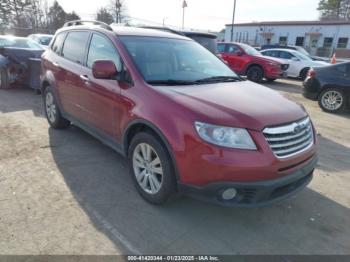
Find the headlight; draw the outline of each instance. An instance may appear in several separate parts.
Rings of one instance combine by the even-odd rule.
[[[195,127],[200,137],[207,142],[224,147],[241,149],[256,150],[257,148],[255,144],[250,135],[246,129],[220,126],[213,125],[199,122],[195,122]]]

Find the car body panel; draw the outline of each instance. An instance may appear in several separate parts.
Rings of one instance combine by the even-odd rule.
[[[219,51],[222,57],[228,64],[232,70],[242,75],[246,75],[248,68],[253,65],[257,65],[264,69],[264,77],[274,79],[276,78],[285,77],[284,72],[281,68],[282,64],[288,64],[284,61],[276,58],[270,59],[265,57],[261,55],[250,55],[246,53],[239,43],[218,43],[218,46],[226,46],[224,51]],[[228,48],[231,46],[234,47],[237,51],[236,53],[230,52]]]
[[[269,51],[274,51],[279,53],[279,57],[276,57],[284,61],[289,64],[289,67],[287,71],[289,77],[300,77],[303,70],[315,67],[320,67],[329,65],[329,63],[323,62],[322,61],[302,60],[285,59],[281,58],[281,52],[288,54],[291,56],[295,57],[298,53],[298,52],[294,50],[284,49],[279,49],[275,48],[277,49],[268,49],[261,51],[261,54],[266,55],[266,57],[271,57],[267,55]]]
[[[47,83],[54,89],[61,110],[65,117],[119,152],[126,156],[129,143],[128,136],[133,127],[142,124],[155,132],[166,146],[176,169],[178,184],[201,186],[219,182],[229,182],[250,183],[256,181],[266,181],[288,176],[304,167],[316,153],[316,136],[313,128],[314,140],[312,146],[306,150],[295,155],[281,159],[275,156],[262,132],[265,127],[294,123],[308,116],[305,109],[276,92],[262,86],[246,81],[178,86],[159,86],[151,85],[146,82],[118,35],[174,38],[186,41],[192,41],[187,38],[169,33],[152,30],[123,28],[119,30],[115,26],[113,32],[101,28],[78,26],[72,28],[62,28],[58,33],[77,30],[87,30],[105,35],[117,48],[125,69],[131,74],[132,82],[127,82],[116,80],[102,80],[94,79],[90,68],[69,61],[49,49],[43,56],[43,69],[41,78],[44,88]],[[201,139],[193,125],[197,121],[224,126],[246,128],[257,146],[257,150],[244,150],[222,147],[208,143]],[[88,80],[82,80],[81,75],[86,76]]]

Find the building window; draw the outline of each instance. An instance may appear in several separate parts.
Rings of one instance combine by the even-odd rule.
[[[287,37],[280,37],[279,40],[279,44],[282,46],[286,46],[287,44]]]
[[[304,37],[297,37],[296,40],[296,46],[304,46]]]
[[[347,48],[348,42],[349,39],[347,38],[339,38],[337,48]]]
[[[324,39],[324,43],[323,47],[326,48],[331,48],[332,47],[333,39],[334,38],[326,37]]]

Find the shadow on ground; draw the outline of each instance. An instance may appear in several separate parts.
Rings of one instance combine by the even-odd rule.
[[[310,189],[306,189],[295,198],[286,201],[281,204],[265,208],[253,209],[229,209],[211,205],[183,197],[177,199],[163,207],[152,206],[141,199],[134,188],[127,169],[127,164],[123,158],[75,126],[63,131],[49,130],[50,145],[54,159],[69,188],[96,228],[103,233],[119,248],[124,248],[125,253],[160,254],[346,254],[350,252],[350,209]],[[342,158],[349,156],[349,149],[322,138],[320,147],[326,147],[334,152],[343,151]],[[349,164],[340,164],[340,159],[335,165],[339,168],[349,168]],[[321,159],[327,163],[326,155],[321,155]]]
[[[22,87],[15,87],[17,88],[5,89],[0,89],[1,102],[0,105],[0,112],[7,113],[21,111],[31,110],[35,116],[43,117],[44,115],[43,104],[42,99],[40,95],[35,94],[34,90],[28,88]]]

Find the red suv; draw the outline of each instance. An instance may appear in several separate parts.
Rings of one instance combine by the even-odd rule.
[[[261,82],[264,78],[270,82],[282,77],[287,77],[287,71],[290,66],[280,59],[262,56],[262,54],[252,47],[248,45],[240,43],[218,43],[218,50],[222,57],[228,64],[232,70],[241,75],[246,75],[248,79],[254,82]]]
[[[186,37],[157,30],[123,27],[111,27],[103,24],[81,25],[70,23],[57,32],[51,45],[42,58],[42,90],[47,118],[52,128],[65,128],[72,124],[78,126],[128,158],[131,174],[139,194],[153,204],[162,204],[178,192],[227,206],[262,205],[286,198],[303,188],[310,182],[317,160],[315,142],[315,131],[309,116],[303,107],[269,89],[241,78],[217,57],[201,45]]]

